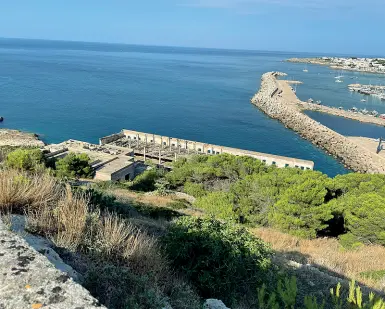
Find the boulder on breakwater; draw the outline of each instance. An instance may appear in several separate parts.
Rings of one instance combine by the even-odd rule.
[[[277,81],[277,77],[286,75],[284,73],[276,72],[269,72],[262,75],[260,91],[252,98],[251,102],[269,116],[280,121],[287,127],[297,132],[304,138],[316,145],[324,149],[329,153],[339,159],[349,168],[355,171],[365,173],[378,173],[385,174],[385,159],[374,153],[370,152],[356,144],[342,135],[321,124],[302,113],[299,106],[290,102],[285,98],[285,94]]]

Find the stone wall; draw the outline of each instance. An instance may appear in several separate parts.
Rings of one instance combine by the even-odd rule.
[[[282,88],[275,96],[276,89],[279,88],[276,77],[285,75],[284,73],[270,72],[262,75],[261,87],[259,91],[253,98],[251,102],[264,112],[271,117],[280,121],[287,127],[297,132],[304,138],[310,141],[315,145],[321,147],[334,156],[339,159],[348,167],[358,172],[367,173],[385,173],[385,160],[376,154],[370,152],[325,126],[320,124],[301,112],[298,106],[294,106],[286,101],[284,96],[281,92]]]
[[[60,271],[53,266],[47,258],[29,246],[27,242],[19,236],[8,230],[0,220],[0,308],[9,309],[34,308],[67,309],[71,308],[76,309],[87,309],[106,308],[99,304],[97,300],[91,296],[89,292],[80,285],[74,282],[67,274]]]
[[[104,137],[103,137],[99,139],[99,143],[100,145],[104,145],[115,141],[125,136],[122,134],[124,133],[120,132],[115,134],[114,134]]]

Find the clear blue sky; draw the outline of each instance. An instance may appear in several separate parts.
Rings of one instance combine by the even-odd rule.
[[[317,52],[385,55],[385,17],[385,0],[197,0],[29,0],[2,0],[0,8],[0,37],[15,38],[30,38],[121,43],[155,45],[207,47],[241,49],[296,51],[310,51]]]

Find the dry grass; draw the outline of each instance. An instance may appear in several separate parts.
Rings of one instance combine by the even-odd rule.
[[[332,271],[349,278],[355,278],[371,287],[379,289],[384,289],[385,285],[384,281],[377,281],[367,278],[362,278],[359,274],[363,272],[372,271],[385,270],[385,247],[378,245],[363,246],[353,250],[346,250],[342,248],[336,239],[324,238],[309,240],[302,239],[286,234],[280,232],[273,229],[263,228],[251,229],[254,234],[270,244],[275,251],[282,253],[286,256],[303,264],[307,263],[324,267]]]
[[[60,192],[60,186],[56,179],[46,174],[41,174],[29,175],[25,173],[13,170],[2,170],[0,173],[0,211],[5,212],[10,210],[14,212],[23,212],[26,208],[31,209],[36,209],[54,203],[58,200]]]

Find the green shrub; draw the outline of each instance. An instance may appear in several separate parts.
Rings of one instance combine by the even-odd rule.
[[[89,269],[85,275],[83,285],[86,289],[102,303],[111,309],[120,309],[124,308],[135,309],[157,309],[165,307],[166,303],[166,299],[157,289],[156,290],[148,277],[141,277],[134,274],[127,268],[123,267],[105,264],[106,265],[96,266]]]
[[[366,193],[357,195],[355,194],[349,194],[335,201],[335,207],[342,211],[344,217],[346,230],[356,237],[360,241],[364,243],[372,243],[385,245],[385,198],[376,193],[372,192],[373,193]]]
[[[138,191],[142,191],[147,192],[154,191],[156,188],[156,182],[159,178],[163,176],[164,173],[163,170],[155,168],[151,168],[151,169],[145,171],[141,174],[136,177],[135,178],[129,185],[130,189]]]
[[[255,293],[254,286],[260,285],[267,276],[267,272],[271,265],[271,252],[268,246],[260,240],[251,235],[247,230],[237,225],[221,222],[211,218],[181,217],[170,226],[167,234],[163,237],[163,241],[167,255],[175,267],[188,277],[199,291],[201,296],[206,298],[215,297],[231,303],[234,299],[239,299]]]
[[[13,151],[8,154],[6,158],[6,165],[11,168],[15,168],[21,170],[31,171],[35,171],[35,170],[43,167],[43,163],[44,161],[42,152],[38,149],[24,149],[20,148]]]
[[[213,192],[197,199],[194,204],[195,207],[202,210],[206,213],[217,218],[231,220],[237,218],[233,210],[233,202],[230,194],[226,192]]]
[[[364,244],[356,237],[356,236],[351,233],[345,233],[347,234],[340,235],[338,238],[340,243],[342,247],[348,250],[353,250],[358,248]]]
[[[197,198],[204,196],[208,192],[204,189],[204,185],[200,183],[193,183],[188,181],[184,184],[184,188],[183,191],[187,194],[191,195]]]
[[[307,178],[303,177],[303,182],[292,186],[283,193],[279,199],[270,210],[269,217],[269,224],[283,231],[288,232],[297,236],[308,238],[315,238],[318,232],[329,226],[325,223],[333,217],[331,207],[325,203],[325,198],[327,194],[326,185],[327,177],[319,173],[317,178],[313,177]]]
[[[57,176],[61,177],[78,178],[82,177],[87,178],[91,177],[93,172],[91,167],[89,163],[90,163],[90,158],[85,154],[80,154],[70,153],[63,158],[58,160],[55,165],[56,171]]]

